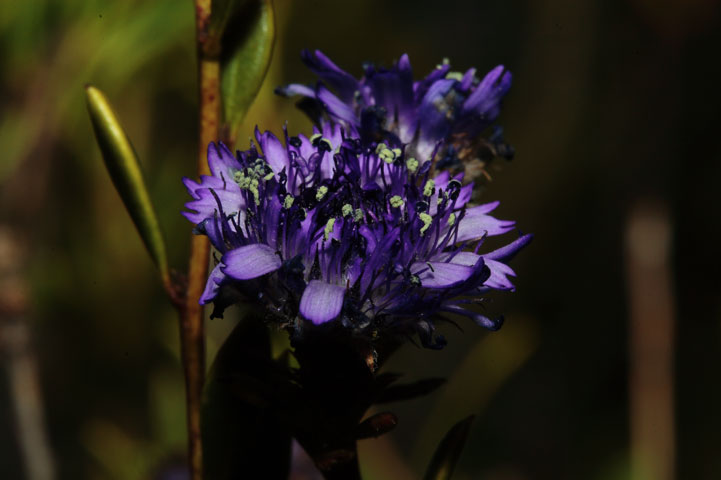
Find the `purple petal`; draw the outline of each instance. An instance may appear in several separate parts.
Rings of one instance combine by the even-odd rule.
[[[346,122],[351,125],[355,125],[358,124],[358,120],[354,112],[349,105],[342,101],[323,85],[319,84],[316,90],[316,96],[325,106],[330,115]]]
[[[449,107],[446,101],[446,97],[453,87],[456,81],[451,79],[444,79],[436,82],[429,88],[422,101],[419,107],[419,124],[421,131],[421,135],[429,139],[434,144],[448,133],[449,128],[448,109]]]
[[[223,188],[223,180],[214,176],[202,175],[199,182],[184,176],[182,180],[189,194],[195,199],[199,199],[200,197],[198,190],[210,188],[221,189]]]
[[[298,95],[308,97],[315,98],[315,92],[312,88],[305,85],[299,84],[291,84],[275,88],[275,93],[287,97]]]
[[[219,179],[232,182],[234,180],[230,176],[230,169],[240,170],[241,166],[240,164],[232,153],[222,142],[218,144],[211,142],[208,146],[207,155],[209,168],[213,176]]]
[[[444,170],[434,178],[435,186],[437,190],[441,189],[445,190],[448,184],[450,179],[450,174],[448,170]]]
[[[463,108],[464,113],[472,112],[481,116],[484,120],[493,121],[498,115],[500,111],[500,101],[510,88],[511,84],[512,75],[504,69],[503,65],[499,65],[489,72],[464,103]]]
[[[482,256],[471,252],[461,251],[452,256],[448,261],[451,263],[468,266],[475,266],[481,257]],[[445,257],[450,257],[450,254]]]
[[[313,55],[309,50],[304,50],[301,55],[304,62],[311,70],[330,86],[336,90],[341,99],[345,102],[352,102],[355,91],[359,88],[358,81],[348,73],[341,69],[319,50],[316,50]]]
[[[472,85],[473,80],[475,76],[476,68],[469,68],[465,73],[460,82],[459,88],[465,93]]]
[[[372,250],[368,248],[365,251],[371,254],[366,260],[363,271],[361,274],[361,290],[366,290],[371,287],[370,285],[376,271],[389,261],[391,248],[400,235],[400,227],[396,227],[388,233],[383,234],[382,229],[378,229],[378,224],[376,226],[377,230],[374,232],[369,229],[361,233],[370,243],[370,236],[366,236],[371,231],[370,235],[374,235],[377,241],[376,244]],[[382,277],[375,279],[374,284],[384,281]]]
[[[471,267],[477,265],[478,261],[482,259],[489,268],[490,272],[490,276],[484,281],[484,286],[495,289],[508,290],[513,290],[514,286],[507,276],[515,276],[515,272],[507,265],[495,260],[489,259],[487,255],[479,255],[471,252],[461,251],[454,255],[449,261],[454,264],[463,265]],[[451,257],[448,254],[446,258]]]
[[[301,141],[301,146],[295,149],[303,159],[308,159],[313,153],[318,150],[314,147],[313,147],[308,137],[301,133],[297,136]],[[317,133],[317,128],[314,127],[314,134]]]
[[[385,108],[388,114],[388,122],[392,123],[398,120],[398,127],[401,140],[406,143],[411,141],[416,129],[413,101],[413,90],[412,73],[409,60],[407,55],[403,55],[393,70],[378,72],[372,75],[370,82],[376,104]]]
[[[474,185],[471,183],[461,187],[458,198],[456,199],[455,208],[459,209],[466,205],[470,201],[472,197],[473,189]]]
[[[221,270],[224,265],[220,262],[211,272],[207,281],[205,289],[199,300],[200,305],[204,305],[213,301],[217,295],[220,285],[226,277]]]
[[[377,240],[374,232],[371,228],[366,225],[362,225],[359,229],[360,235],[366,240],[367,244],[366,252],[370,253],[375,251],[377,244]]]
[[[322,127],[322,132],[323,137],[329,140],[334,148],[335,148],[341,145],[343,141],[343,126],[336,124],[324,123]]]
[[[484,258],[493,260],[506,261],[511,259],[517,252],[528,244],[533,238],[533,234],[526,234],[509,244],[496,250],[484,255]]]
[[[199,188],[194,193],[195,199],[185,204],[185,208],[193,211],[189,212],[181,212],[187,219],[195,224],[201,223],[204,219],[212,217],[222,208],[224,214],[229,215],[238,212],[244,205],[244,201],[239,186],[234,182],[226,182],[226,189],[214,189],[213,190],[220,201],[220,207],[218,201],[209,188]]]
[[[330,284],[319,280],[311,280],[303,292],[300,304],[300,312],[302,316],[311,321],[317,325],[333,320],[339,315],[342,309],[345,292],[345,287]]]
[[[507,265],[503,263],[494,260],[488,259],[484,257],[486,265],[489,267],[491,274],[489,278],[484,283],[484,285],[495,289],[504,290],[514,290],[515,288],[511,281],[509,280],[508,276],[516,276],[515,272]]]
[[[330,142],[333,150],[330,152],[325,152],[320,163],[319,168],[321,172],[321,178],[332,178],[335,167],[335,163],[333,157],[333,152],[340,147],[343,142],[342,133],[343,129],[341,125],[337,124],[323,123],[322,136]]]
[[[423,79],[414,83],[414,101],[417,103],[425,96],[429,88],[438,80],[443,79],[450,70],[451,66],[448,64],[443,64],[434,70]]]
[[[473,267],[453,263],[433,262],[424,263],[418,262],[411,265],[411,272],[419,275],[421,282],[421,286],[428,288],[449,288],[460,284],[467,280],[474,272]]]
[[[476,207],[477,211],[481,213],[488,213],[494,210],[500,205],[500,201],[494,201],[484,204],[482,204]]]
[[[467,209],[465,214],[458,224],[458,234],[457,241],[460,242],[479,239],[486,235],[490,236],[499,235],[508,232],[514,228],[515,222],[513,221],[500,220],[485,214],[488,207],[487,205],[482,205]]]
[[[228,276],[237,280],[247,280],[259,277],[263,275],[274,271],[281,267],[282,263],[280,258],[276,253],[274,249],[267,245],[263,244],[251,244],[234,249],[224,254],[221,261],[225,266],[221,271]]]
[[[274,173],[277,174],[281,172],[284,168],[288,170],[289,162],[287,150],[273,133],[267,131],[261,134],[258,128],[256,126],[255,135],[257,140],[263,152],[266,161],[271,167]]]
[[[449,304],[443,307],[442,311],[448,312],[468,317],[480,326],[493,331],[500,329],[504,322],[504,317],[502,316],[492,319],[482,314],[465,309],[458,305]]]
[[[218,215],[206,218],[201,222],[197,224],[197,233],[204,233],[210,240],[213,246],[222,253],[226,252],[228,248],[224,238],[223,225],[230,229],[231,227],[227,226],[227,222],[220,219]],[[241,219],[245,216],[244,212],[239,212]],[[244,230],[244,226],[241,223],[240,228]]]

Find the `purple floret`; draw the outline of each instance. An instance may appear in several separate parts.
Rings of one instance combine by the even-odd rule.
[[[319,110],[325,115],[315,119],[320,125],[329,122],[342,124],[349,133],[366,141],[383,140],[393,145],[407,144],[406,151],[423,163],[429,161],[436,151],[445,158],[446,166],[458,168],[473,162],[484,164],[496,156],[512,157],[514,150],[503,142],[501,129],[497,125],[487,139],[481,134],[495,122],[500,112],[501,101],[510,88],[512,75],[500,64],[482,78],[476,77],[476,70],[472,68],[463,73],[451,71],[446,61],[423,79],[414,81],[409,58],[404,54],[389,70],[365,64],[363,77],[357,79],[341,69],[320,51],[310,52],[306,50],[302,54],[303,61],[321,80],[313,87],[297,84],[278,88],[277,93],[287,96],[299,95],[307,99],[301,105],[316,104],[310,111],[314,117]]]
[[[389,329],[400,334],[418,333],[424,346],[437,347],[441,344],[433,338],[434,321],[442,312],[462,315],[487,328],[499,328],[500,322],[467,308],[477,302],[479,296],[492,290],[513,290],[510,278],[515,275],[505,261],[532,239],[528,234],[491,253],[479,253],[485,238],[511,232],[515,222],[497,219],[489,214],[499,202],[470,206],[473,185],[462,185],[463,174],[438,173],[428,165],[420,165],[404,148],[381,142],[368,142],[349,134],[338,124],[325,123],[309,137],[301,135],[280,140],[271,133],[256,131],[257,146],[233,155],[223,144],[209,146],[208,157],[212,174],[196,182],[184,180],[192,199],[183,215],[196,224],[196,232],[207,235],[217,251],[217,265],[211,273],[200,303],[215,303],[217,314],[241,295],[264,306],[271,316],[300,331],[305,323],[319,325],[335,321],[360,333]],[[319,63],[318,69],[340,93],[352,81],[328,61]],[[394,82],[392,75],[383,82]]]

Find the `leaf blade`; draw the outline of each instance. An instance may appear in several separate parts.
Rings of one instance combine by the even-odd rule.
[[[169,270],[165,243],[157,216],[147,189],[136,153],[115,112],[102,91],[88,84],[85,88],[87,106],[97,141],[110,177],[128,212],[151,258],[158,269],[165,285],[169,285]]]
[[[464,446],[470,430],[470,428],[475,416],[471,415],[457,423],[452,427],[440,442],[430,462],[423,480],[446,480],[450,479]]]
[[[275,40],[275,17],[271,0],[236,0],[231,7],[229,0],[215,0],[221,3],[225,12],[221,23],[223,28],[220,48],[221,52],[221,91],[223,122],[229,133],[231,144],[237,135],[237,130],[261,86],[269,67]]]

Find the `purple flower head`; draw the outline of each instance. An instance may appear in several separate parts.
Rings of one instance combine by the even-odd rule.
[[[505,262],[532,239],[525,234],[500,249],[487,253],[479,252],[485,238],[513,231],[514,223],[489,216],[499,202],[470,206],[473,184],[462,185],[463,173],[452,176],[446,171],[434,176],[429,162],[421,165],[402,148],[382,143],[368,143],[344,133],[340,126],[325,124],[311,136],[286,137],[282,143],[272,133],[256,131],[257,146],[233,155],[223,144],[209,146],[208,159],[212,175],[201,178],[200,183],[184,180],[192,199],[183,215],[196,224],[196,232],[207,235],[219,254],[200,303],[215,303],[216,315],[241,296],[262,304],[274,318],[299,331],[305,326],[338,322],[358,333],[390,330],[403,334],[418,333],[424,346],[438,346],[443,342],[433,338],[434,322],[443,312],[462,315],[489,329],[498,329],[501,323],[466,307],[479,302],[479,297],[492,290],[512,290],[514,272]]]
[[[511,86],[511,74],[500,64],[482,78],[476,77],[476,69],[472,68],[463,73],[452,71],[447,59],[423,79],[414,81],[409,58],[404,54],[390,69],[378,68],[370,64],[364,65],[364,75],[358,80],[337,66],[319,50],[314,53],[306,50],[302,54],[303,61],[321,79],[314,88],[294,83],[277,89],[277,93],[287,96],[299,95],[305,98],[298,103],[319,125],[329,122],[340,123],[353,135],[365,142],[382,141],[394,146],[406,145],[405,152],[424,163],[436,155],[439,169],[461,170],[465,167],[468,181],[482,173],[485,164],[497,156],[512,158],[514,149],[502,141],[502,129],[496,125],[488,139],[481,134],[495,122],[500,112],[500,102]]]

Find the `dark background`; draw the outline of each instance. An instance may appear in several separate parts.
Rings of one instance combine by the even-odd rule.
[[[419,478],[437,441],[453,423],[474,412],[477,417],[455,479],[712,479],[721,478],[721,295],[721,256],[717,252],[721,230],[721,121],[720,6],[715,0],[363,1],[276,0],[279,36],[270,72],[243,128],[249,137],[255,124],[278,132],[287,119],[290,131],[308,131],[309,124],[289,101],[272,95],[274,85],[314,79],[299,60],[301,48],[319,48],[353,74],[360,75],[363,60],[388,65],[406,51],[419,78],[447,56],[458,71],[475,65],[483,73],[501,62],[515,74],[500,120],[518,155],[494,171],[482,199],[502,201],[497,216],[517,220],[520,229],[537,234],[534,241],[515,261],[517,293],[494,296],[493,308],[507,314],[504,329],[491,335],[465,323],[463,332],[447,329],[448,347],[439,353],[408,346],[388,366],[412,379],[440,375],[450,378],[447,385],[431,396],[396,406],[401,424],[388,438],[362,442],[361,455],[367,479]],[[0,2],[0,231],[12,235],[20,252],[1,260],[18,261],[28,300],[20,315],[31,329],[31,353],[38,361],[46,424],[58,478],[143,479],[184,452],[184,410],[176,321],[136,233],[104,170],[85,109],[82,86],[89,81],[107,92],[136,147],[168,241],[172,264],[184,271],[191,227],[178,213],[187,197],[179,178],[194,175],[196,144],[196,91],[193,10],[190,0]],[[0,357],[7,368],[0,369],[0,478],[25,478],[17,437],[11,385],[13,348],[6,339]],[[209,322],[211,356],[233,324],[231,319]],[[648,416],[651,435],[633,434]]]

